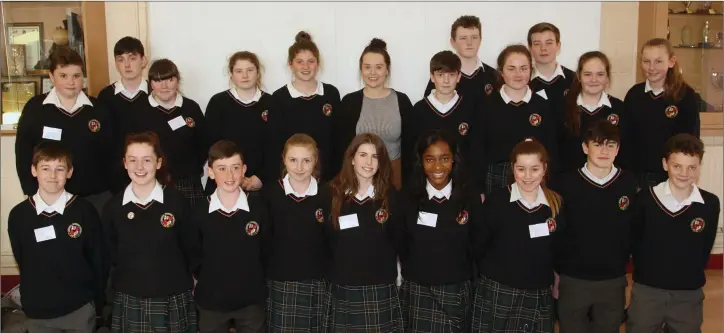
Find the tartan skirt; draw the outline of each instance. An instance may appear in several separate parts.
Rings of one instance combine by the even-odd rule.
[[[200,199],[205,199],[204,189],[203,189],[200,178],[190,177],[185,177],[173,180],[174,187],[181,192],[184,197],[193,205]]]
[[[269,296],[267,300],[267,322],[268,332],[299,333],[303,332],[320,333],[324,331],[324,311],[327,294],[327,284],[324,280],[280,281],[268,280],[267,284],[269,291]]]
[[[490,194],[494,189],[500,188],[504,188],[511,184],[512,174],[511,167],[511,163],[507,162],[500,162],[502,163],[489,164],[487,168],[486,181],[486,194]]]
[[[466,281],[461,283],[442,285],[427,286],[404,280],[402,284],[400,294],[405,328],[405,332],[435,333],[433,332],[448,333],[468,332],[468,322],[471,303],[471,281]]]
[[[504,285],[482,276],[477,285],[474,300],[472,318],[472,331],[484,333],[554,333],[553,302],[551,288],[532,290],[518,289]]]
[[[166,297],[140,298],[117,292],[113,304],[111,327],[111,333],[154,333],[158,332],[169,333],[197,333],[197,317],[195,304],[191,290]]]
[[[325,332],[330,333],[352,332],[379,333],[403,333],[403,320],[397,285],[393,284],[384,284],[361,286],[349,286],[330,283],[328,287],[329,293],[325,313]]]

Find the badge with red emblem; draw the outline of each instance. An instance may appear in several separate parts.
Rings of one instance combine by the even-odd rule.
[[[691,230],[696,233],[698,233],[702,231],[704,229],[705,225],[705,221],[701,218],[696,218],[692,220],[690,224]]]
[[[464,122],[461,122],[463,123],[460,123],[458,129],[459,129],[459,133],[463,136],[467,135],[469,128],[469,127],[468,123]]]
[[[192,128],[195,127],[195,122],[192,117],[187,117],[185,120],[188,127]]]
[[[73,223],[68,226],[67,230],[67,234],[72,238],[77,238],[81,235],[82,231],[82,228],[79,223]]]
[[[268,110],[264,110],[261,114],[261,118],[266,122],[268,118]]]
[[[251,236],[255,236],[259,231],[259,227],[258,223],[254,221],[251,221],[246,224],[245,229],[247,235]]]
[[[536,113],[529,115],[529,121],[532,126],[539,126],[542,121],[542,117],[538,114]]]
[[[488,96],[489,95],[492,93],[493,89],[492,85],[490,84],[486,84],[484,90],[485,88],[485,92]]]
[[[91,132],[97,132],[100,130],[101,126],[99,121],[95,119],[93,119],[88,122],[88,126]]]
[[[671,118],[675,118],[678,114],[678,110],[677,106],[673,105],[670,106],[665,109],[665,113],[666,117]]]
[[[629,207],[630,201],[628,197],[627,196],[623,196],[619,198],[618,202],[618,206],[620,210],[624,211]]]
[[[614,125],[618,125],[619,121],[619,117],[617,114],[613,113],[607,117],[607,121],[611,124]]]
[[[383,224],[388,220],[389,214],[385,209],[378,209],[375,214],[375,218],[378,223]]]
[[[324,221],[324,213],[322,208],[320,208],[316,210],[315,215],[316,218],[319,223],[323,223]]]
[[[548,227],[549,233],[551,233],[555,231],[557,227],[556,221],[552,218],[548,218],[546,221]]]
[[[324,105],[322,109],[322,110],[325,116],[330,116],[332,112],[332,108],[331,104],[327,104],[329,103],[325,104]]]
[[[169,213],[165,213],[161,216],[160,221],[161,225],[165,228],[172,228],[175,223],[175,218],[173,214]]]
[[[469,216],[467,211],[466,210],[462,210],[459,214],[456,219],[456,222],[461,225],[467,224]]]

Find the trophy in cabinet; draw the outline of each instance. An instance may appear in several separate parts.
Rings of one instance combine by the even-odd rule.
[[[719,91],[722,91],[724,86],[724,77],[723,72],[715,72],[712,68],[711,77],[711,82],[715,88]],[[724,101],[720,101],[723,102],[718,106],[718,111],[722,111],[724,107]]]
[[[681,1],[684,5],[685,6],[685,10],[679,13],[689,14],[693,14],[695,12],[691,9],[692,1]]]

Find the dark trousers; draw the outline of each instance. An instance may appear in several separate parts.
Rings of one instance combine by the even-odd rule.
[[[95,329],[95,308],[90,302],[80,308],[64,316],[51,319],[28,319],[26,323],[28,329],[28,333],[92,333]]]
[[[257,304],[248,306],[238,310],[226,312],[221,312],[205,310],[198,306],[199,314],[199,329],[200,333],[229,333],[229,322],[233,319],[235,327],[237,333],[264,333],[266,328],[265,321],[266,312],[264,304]]]
[[[625,276],[607,280],[597,281],[592,281],[575,278],[561,274],[558,288],[559,292],[558,309],[560,329],[560,333],[613,333],[618,332],[624,315],[625,299],[625,290],[628,283]]]
[[[692,290],[665,290],[635,283],[632,289],[630,304],[628,311],[629,316],[626,327],[626,333],[658,333],[664,323],[671,332],[682,333],[701,333],[701,326],[703,322],[703,306],[704,294],[702,289]]]

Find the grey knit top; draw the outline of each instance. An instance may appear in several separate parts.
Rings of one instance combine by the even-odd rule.
[[[400,158],[401,152],[401,119],[397,95],[395,91],[391,90],[387,97],[379,98],[370,98],[364,95],[363,99],[361,113],[356,128],[357,134],[364,133],[372,133],[381,137],[384,142],[389,154],[390,159],[393,160]]]

